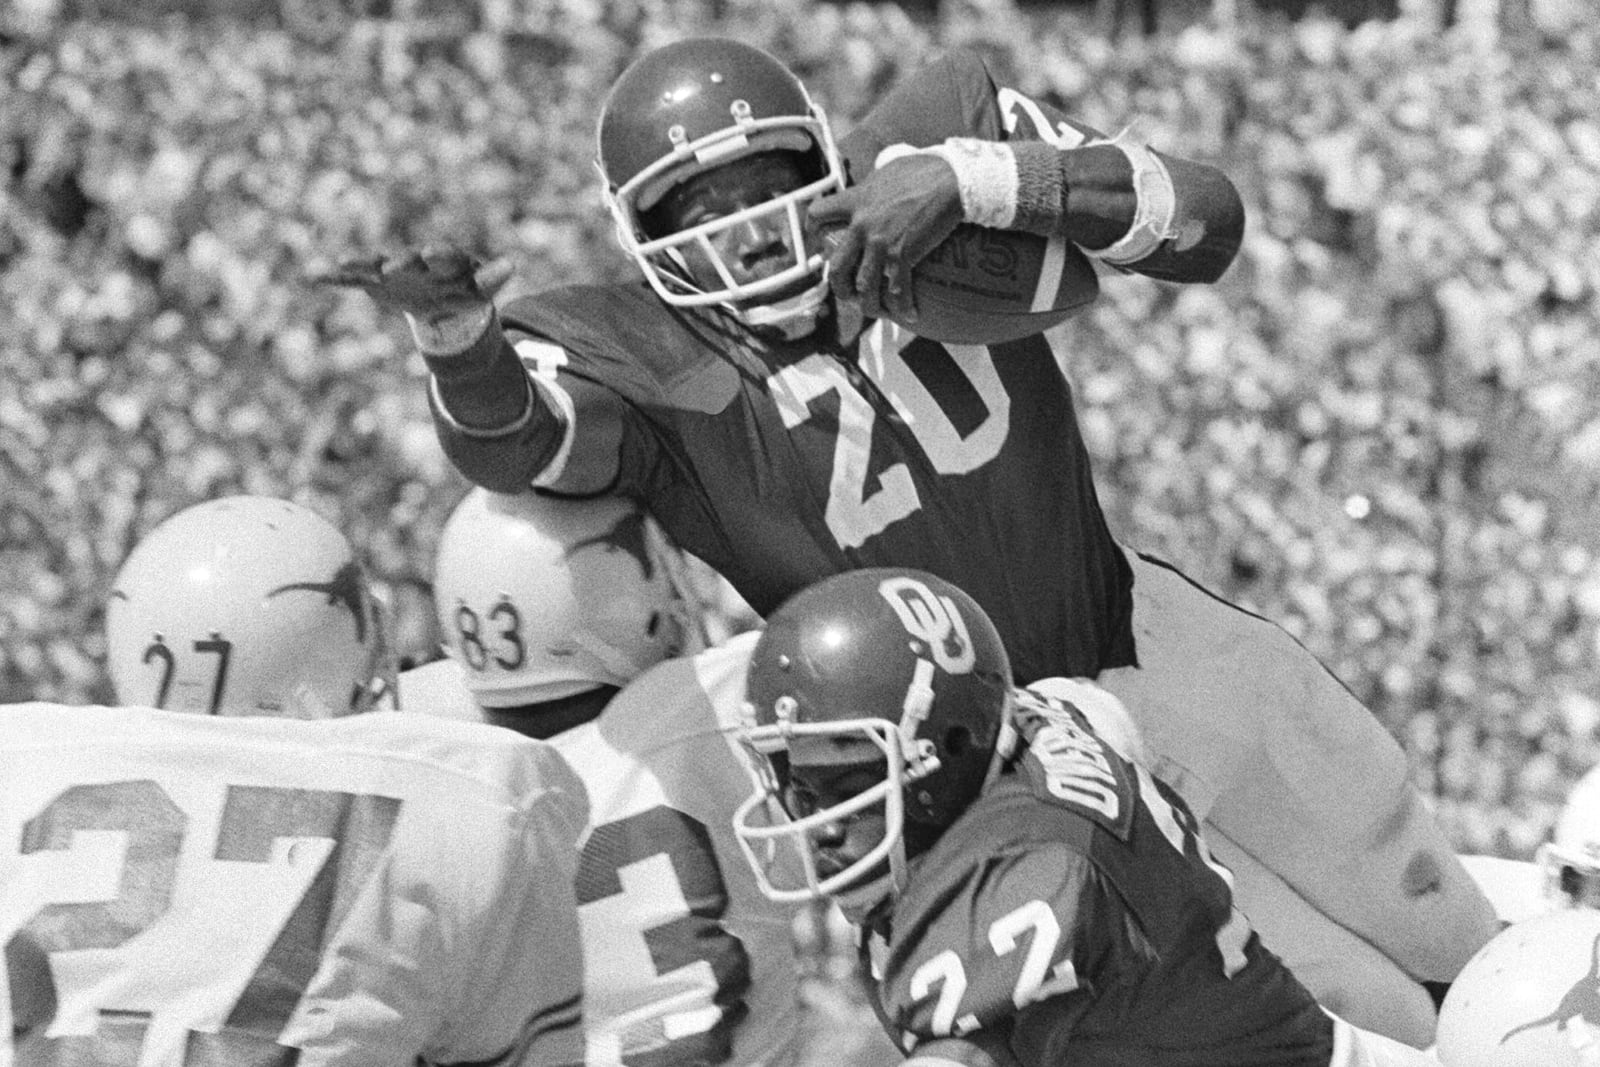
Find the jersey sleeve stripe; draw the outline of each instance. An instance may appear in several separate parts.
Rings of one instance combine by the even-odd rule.
[[[562,440],[554,456],[532,482],[535,487],[547,488],[557,484],[571,456],[576,434],[576,408],[571,396],[557,378],[557,367],[566,362],[565,353],[559,346],[524,337],[515,342],[514,348],[522,359],[529,379],[556,413],[562,426]]]
[[[1036,313],[1052,309],[1055,294],[1059,288],[1066,258],[1066,238],[1054,235],[1046,244],[1038,280],[1029,311]]]

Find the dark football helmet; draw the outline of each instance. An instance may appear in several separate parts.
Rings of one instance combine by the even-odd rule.
[[[636,60],[617,80],[604,103],[599,120],[597,164],[622,247],[636,260],[656,293],[666,302],[681,308],[722,304],[753,325],[778,325],[798,317],[815,315],[826,294],[825,257],[806,240],[803,205],[823,194],[844,189],[844,170],[825,116],[793,73],[774,57],[754,47],[723,38],[693,38],[666,45]],[[801,153],[807,178],[801,186],[761,204],[679,231],[655,232],[645,216],[674,185],[733,160],[766,150]],[[781,215],[795,259],[786,269],[758,281],[740,284],[710,241],[714,234],[751,221]],[[709,287],[691,276],[681,251],[697,243],[721,275],[721,287]],[[815,282],[794,296],[794,287],[806,278]]]
[[[888,863],[898,885],[907,857],[908,833],[925,848],[976,799],[994,764],[1013,687],[1010,666],[997,631],[980,605],[954,585],[924,571],[875,567],[834,576],[801,591],[772,614],[752,654],[740,735],[755,764],[760,785],[734,816],[735,831],[765,893],[775,901],[794,902],[858,890]],[[806,760],[799,739],[827,739],[882,753],[883,779],[851,799],[813,811],[792,811],[786,781]],[[821,874],[815,838],[818,828],[880,805],[886,826],[881,844],[843,870]],[[798,851],[804,884],[779,884]]]

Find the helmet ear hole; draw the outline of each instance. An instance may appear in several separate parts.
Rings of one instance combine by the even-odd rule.
[[[961,757],[973,748],[973,738],[970,730],[965,724],[954,726],[944,734],[942,746],[947,753],[953,757]]]

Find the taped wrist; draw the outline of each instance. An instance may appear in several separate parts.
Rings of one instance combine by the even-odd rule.
[[[942,144],[926,148],[921,151],[944,158],[955,172],[965,221],[981,226],[1004,229],[1011,228],[1016,216],[1019,193],[1019,173],[1016,158],[1010,146],[1002,143],[971,138],[949,138]]]
[[[1011,144],[1018,171],[1017,213],[1012,228],[1045,236],[1064,235],[1062,222],[1066,216],[1069,188],[1062,164],[1062,150],[1042,141],[1025,141]]]
[[[987,227],[1050,235],[1059,232],[1067,197],[1067,184],[1059,162],[1060,149],[1043,142],[1004,143],[968,138],[954,138],[922,151],[943,157],[956,173],[965,221]]]
[[[1120,266],[1132,264],[1152,254],[1172,235],[1176,208],[1176,193],[1170,173],[1158,156],[1147,147],[1119,136],[1109,142],[1126,156],[1132,168],[1132,183],[1135,196],[1135,212],[1133,220],[1124,236],[1105,248],[1089,253],[1110,264]]]
[[[501,328],[492,304],[473,311],[470,315],[452,316],[455,322],[413,323],[413,332],[430,373],[430,394],[436,414],[445,425],[467,437],[492,437],[517,432],[533,419],[534,389],[530,377]],[[447,350],[429,352],[427,343],[439,341]],[[477,322],[486,319],[481,329],[473,329]],[[466,345],[450,352],[457,343]]]
[[[463,354],[471,350],[496,319],[495,305],[486,302],[482,305],[429,320],[421,319],[408,312],[406,317],[416,344],[425,357],[449,357]]]
[[[912,150],[941,157],[951,166],[957,179],[964,221],[982,226],[1069,238],[1106,263],[1121,266],[1135,263],[1154,253],[1173,232],[1177,198],[1172,177],[1158,155],[1142,144],[1121,136],[1110,141],[1064,150],[1042,141],[995,142],[972,138],[949,138],[942,144],[916,150],[900,145],[883,150],[877,165]],[[1122,164],[1115,166],[1115,180],[1099,190],[1092,181],[1084,190],[1088,215],[1068,205],[1073,187],[1067,177],[1069,154],[1094,152],[1120,154],[1127,162],[1130,189],[1123,185]],[[1130,191],[1133,202],[1132,218],[1125,230],[1121,228]],[[1071,224],[1074,214],[1083,217],[1083,225]],[[1107,170],[1102,159],[1098,170]],[[1108,205],[1120,202],[1116,211]]]

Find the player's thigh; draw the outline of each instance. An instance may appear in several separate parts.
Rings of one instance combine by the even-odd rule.
[[[1263,833],[1348,839],[1368,838],[1384,821],[1406,817],[1407,770],[1402,750],[1372,714],[1315,657],[1281,627],[1222,600],[1166,565],[1129,553],[1135,576],[1133,621],[1140,666],[1103,671],[1097,681],[1124,701],[1156,758],[1155,773],[1167,779],[1204,818],[1220,803],[1229,811],[1243,804]],[[1249,848],[1253,841],[1235,832],[1234,839]]]
[[[1325,1009],[1360,1027],[1421,1048],[1432,1043],[1437,1016],[1432,998],[1424,988],[1368,942],[1331,919],[1214,826],[1207,825],[1204,834],[1212,853],[1234,874],[1235,902],[1260,935],[1265,946],[1283,960]]]

